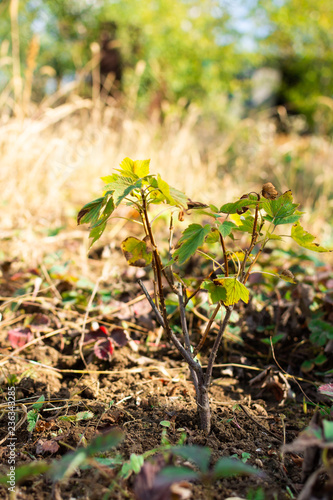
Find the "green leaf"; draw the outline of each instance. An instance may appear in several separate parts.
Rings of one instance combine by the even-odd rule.
[[[323,428],[324,432],[325,440],[329,442],[333,442],[333,422],[327,420],[323,420]]]
[[[219,241],[220,238],[218,229],[213,227],[212,229],[211,227],[211,232],[206,236],[205,240],[207,244],[213,244]]]
[[[160,424],[162,426],[168,428],[171,426],[171,422],[169,421],[161,421]]]
[[[92,228],[89,234],[89,238],[91,238],[90,247],[100,238],[104,231],[106,227],[107,222],[105,220],[105,222],[97,226]]]
[[[132,472],[136,473],[137,474],[139,473],[144,463],[144,459],[142,455],[137,455],[133,453],[132,453],[130,457],[130,460],[124,464],[119,474],[120,477],[126,479],[130,476]]]
[[[98,220],[99,212],[103,202],[104,198],[105,197],[102,197],[97,199],[90,202],[82,207],[82,208],[79,212],[77,217],[77,221],[78,225],[88,223],[95,222]]]
[[[213,283],[209,281],[204,281],[200,287],[208,291],[209,299],[211,303],[216,303],[220,301],[226,302],[227,298],[227,293],[225,288],[221,286],[216,285]]]
[[[211,229],[210,225],[205,225],[204,227],[198,224],[191,224],[184,232],[178,243],[178,247],[173,255],[173,259],[178,261],[180,265],[187,261],[196,251],[199,247],[203,245],[205,238]]]
[[[33,462],[26,465],[21,466],[15,469],[15,481],[18,482],[29,477],[31,477],[42,474],[50,469],[50,465],[43,461],[39,461],[37,462]],[[0,484],[6,484],[9,479],[8,475],[0,476]]]
[[[145,267],[151,264],[152,260],[152,250],[148,246],[146,240],[140,240],[134,237],[127,237],[121,244],[121,248],[126,259],[129,265],[137,267]]]
[[[239,460],[226,457],[219,459],[215,465],[213,472],[215,478],[217,479],[225,477],[237,476],[242,475],[251,475],[262,476],[262,472],[246,464]]]
[[[94,439],[87,448],[81,448],[73,452],[67,454],[60,460],[54,463],[51,469],[50,473],[53,480],[57,481],[70,476],[78,467],[86,462],[88,458],[97,453],[102,453],[118,445],[122,440],[124,436],[122,432],[118,430],[114,430],[105,435],[101,435]]]
[[[170,448],[169,452],[170,451],[176,455],[188,460],[192,461],[199,469],[201,473],[205,474],[208,470],[211,456],[211,452],[209,448],[196,445],[192,445],[190,446],[177,446]]]
[[[160,192],[167,203],[173,206],[181,207],[187,209],[187,198],[185,194],[178,190],[172,187],[166,182],[165,182],[158,173],[157,180],[157,187]]]
[[[287,224],[291,223],[290,216],[294,216],[296,209],[299,205],[298,203],[293,203],[293,196],[291,191],[287,191],[287,192],[277,198],[273,200],[262,199],[260,202],[261,208],[263,208],[267,215],[266,219],[276,225],[281,224]],[[302,212],[297,212],[296,216],[298,220]],[[295,222],[294,220],[291,222]]]
[[[45,399],[44,395],[42,395],[37,401],[37,402],[32,405],[32,409],[38,410],[37,411],[41,409],[44,403]]]
[[[255,207],[257,203],[257,199],[241,199],[233,203],[228,203],[224,205],[220,208],[220,212],[230,214],[236,214],[238,210],[240,210],[244,207]]]
[[[280,241],[284,239],[279,235],[277,235],[273,233],[267,232],[266,235],[267,238],[269,238],[269,240],[280,240]]]
[[[75,452],[68,453],[60,460],[54,463],[52,467],[50,472],[51,476],[54,481],[58,481],[71,476],[75,471],[78,467],[86,461],[88,456],[86,448],[81,448]]]
[[[301,366],[301,370],[305,373],[307,373],[311,371],[314,367],[315,366],[312,360],[306,360],[302,362]]]
[[[110,176],[111,182],[105,186],[105,190],[113,192],[114,205],[118,206],[125,197],[129,195],[133,190],[142,188],[142,180],[138,179],[136,180],[130,177],[124,177],[117,174],[112,174],[114,175]]]
[[[322,246],[317,243],[314,243],[315,237],[308,232],[304,230],[300,223],[293,224],[291,231],[291,236],[300,246],[313,251],[318,252],[329,252],[333,251]]]
[[[251,234],[253,233],[254,217],[252,216],[244,216],[244,215],[240,217],[241,223],[241,225],[237,226],[236,225],[236,229],[243,232],[247,232]],[[257,225],[257,232],[259,228],[258,222]]]
[[[222,236],[224,238],[229,235],[233,231],[231,230],[237,229],[237,225],[230,221],[224,221],[223,223],[218,225],[218,230]]]
[[[162,469],[158,476],[160,478],[164,480],[170,479],[170,483],[185,481],[193,481],[199,478],[199,474],[192,470],[187,467],[183,467],[167,466]]]
[[[289,224],[297,222],[301,217],[301,215],[305,212],[302,212],[296,211],[295,214],[285,217],[272,217],[268,215],[267,215],[263,218],[268,221],[273,223],[275,226],[283,224]]]
[[[93,201],[84,206],[80,211],[77,217],[78,224],[90,223],[92,228],[96,227],[103,224],[110,216],[114,210],[114,204],[112,196],[112,192],[107,192],[104,197]]]
[[[227,306],[235,304],[240,300],[248,304],[249,298],[249,291],[244,284],[240,283],[237,278],[225,278],[223,279],[219,279],[218,281],[226,291],[226,300],[224,300],[224,304]]]
[[[35,429],[38,419],[38,412],[35,410],[30,410],[27,414],[27,418],[28,426],[27,430],[31,433]]]

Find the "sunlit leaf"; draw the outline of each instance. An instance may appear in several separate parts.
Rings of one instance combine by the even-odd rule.
[[[249,298],[249,290],[236,278],[225,278],[223,279],[219,279],[218,281],[221,285],[226,291],[226,298],[223,303],[227,306],[235,304],[240,300],[248,304]]]
[[[145,267],[151,264],[152,260],[152,251],[148,246],[146,241],[138,239],[134,237],[127,237],[121,244],[121,248],[128,263],[130,265],[138,267]]]
[[[241,199],[233,203],[229,203],[225,204],[220,208],[220,212],[230,214],[236,214],[238,210],[240,210],[245,207],[255,207],[257,203],[257,199]]]
[[[291,230],[291,236],[300,246],[313,251],[318,252],[330,252],[333,251],[322,246],[317,243],[314,243],[315,237],[311,234],[303,229],[299,222],[294,224]]]
[[[223,223],[218,225],[218,230],[224,238],[229,235],[232,231],[233,229],[237,229],[237,225],[230,221],[224,221]]]
[[[276,225],[290,223],[294,222],[300,218],[301,212],[296,212],[296,208],[300,205],[293,203],[292,191],[288,191],[276,199],[262,199],[260,203],[260,207],[265,210],[267,216],[264,218]]]
[[[134,161],[133,172],[140,178],[147,176],[149,173],[150,158],[146,160],[138,160]]]
[[[124,177],[114,173],[111,177],[112,181],[104,187],[108,191],[113,191],[113,198],[115,206],[118,206],[125,197],[131,194],[132,190],[139,189],[142,187],[142,180],[140,179],[136,180],[130,177]]]
[[[191,224],[184,232],[178,243],[179,246],[176,250],[173,255],[173,259],[178,261],[181,265],[192,256],[199,247],[203,245],[206,235],[210,232],[211,228],[208,224],[204,226],[197,224]]]
[[[208,293],[209,299],[211,303],[216,303],[220,301],[226,302],[227,298],[227,293],[225,288],[221,286],[215,284],[209,281],[204,281],[200,287],[208,291]]]

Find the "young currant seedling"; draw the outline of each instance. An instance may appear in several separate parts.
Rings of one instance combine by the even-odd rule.
[[[238,200],[219,207],[190,201],[183,193],[167,184],[160,176],[148,173],[150,160],[132,160],[126,157],[114,174],[101,178],[106,183],[104,196],[83,206],[78,215],[78,224],[90,223],[91,244],[100,238],[114,210],[122,203],[135,207],[140,215],[143,232],[142,240],[132,236],[127,237],[120,246],[129,265],[140,267],[152,266],[154,278],[154,301],[149,295],[142,282],[139,282],[168,338],[188,363],[195,389],[198,412],[202,429],[209,433],[211,428],[211,417],[208,391],[210,386],[215,359],[234,306],[241,300],[247,304],[249,297],[249,291],[246,285],[253,268],[268,243],[284,239],[275,232],[279,225],[291,225],[290,237],[302,247],[318,252],[330,251],[314,242],[315,237],[304,230],[298,221],[303,213],[298,211],[290,190],[279,196],[272,183],[266,183],[260,193],[252,192],[243,196]],[[211,303],[216,304],[201,340],[197,346],[192,345],[187,326],[186,306],[201,288],[206,290]],[[183,280],[172,269],[173,263],[181,266],[197,252],[210,260],[212,267],[211,272],[203,276],[195,290],[190,290]],[[153,222],[167,209],[165,208],[151,220],[150,211],[152,205],[168,205],[171,212],[169,230],[169,255],[162,259],[160,248],[153,229]],[[173,252],[173,214],[178,211],[178,218],[181,222],[192,208],[211,221],[205,224],[192,223],[184,231]],[[215,318],[220,309],[224,309],[224,315],[209,356],[206,371],[200,364],[196,357],[211,330]],[[166,309],[165,295],[170,289],[177,295],[183,339],[172,330]],[[248,236],[248,245],[236,252],[227,248],[227,237],[233,239],[242,232]],[[290,282],[295,282],[292,273],[285,269],[278,277]]]

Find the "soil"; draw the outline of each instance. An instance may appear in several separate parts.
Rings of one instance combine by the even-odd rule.
[[[287,337],[275,354],[280,359],[277,366],[268,345],[264,347],[254,329],[272,323],[273,306],[262,306],[260,310],[252,304],[238,313],[247,321],[240,322],[242,343],[234,342],[227,337],[216,361],[210,395],[212,414],[212,432],[207,436],[199,428],[193,387],[186,364],[160,334],[153,318],[143,309],[126,324],[132,340],[123,347],[116,347],[110,361],[99,360],[90,352],[85,352],[86,367],[82,361],[78,347],[81,328],[74,310],[57,308],[47,302],[24,302],[13,313],[13,323],[23,315],[47,312],[52,321],[48,331],[66,326],[66,333],[43,338],[44,332],[34,332],[39,341],[15,354],[7,338],[9,325],[0,335],[3,352],[1,371],[3,403],[6,402],[8,380],[16,374],[15,387],[16,405],[23,422],[16,432],[16,467],[41,461],[53,462],[79,446],[84,446],[98,435],[118,428],[124,433],[124,438],[117,448],[104,453],[104,457],[122,456],[122,462],[128,461],[132,454],[140,455],[161,446],[161,441],[167,439],[172,446],[178,444],[183,435],[183,444],[207,447],[211,450],[211,467],[222,457],[234,456],[261,471],[261,476],[227,477],[213,481],[181,482],[181,486],[172,493],[146,491],[143,497],[139,490],[140,475],[133,473],[126,479],[119,479],[119,469],[95,465],[85,469],[74,469],[70,476],[54,483],[47,474],[34,475],[17,482],[15,498],[24,500],[41,499],[114,499],[133,498],[150,500],[183,499],[226,499],[235,497],[257,500],[280,500],[296,498],[302,489],[302,454],[280,452],[282,444],[292,442],[309,423],[315,407],[304,403],[307,397],[316,403],[319,398],[312,379],[305,381],[299,367],[307,352],[303,340],[308,331],[304,322],[304,313],[298,307],[296,297],[291,308],[280,303],[279,319],[288,312],[291,319],[284,324]],[[0,421],[1,460],[0,475],[7,474],[9,451],[6,445],[7,421],[5,412]],[[33,432],[29,432],[25,415],[42,394],[46,400],[39,412],[39,421]],[[124,327],[124,315],[99,314],[98,321],[111,330],[116,325]],[[122,290],[118,300],[127,302],[140,293],[132,279],[132,293]],[[172,459],[158,452],[146,460],[158,465]],[[203,350],[200,362],[204,365],[214,338],[214,329]],[[93,412],[92,419],[75,420],[75,415],[85,411]],[[6,485],[0,483],[0,498],[11,498]],[[59,446],[48,451],[42,446],[45,441],[55,441]],[[66,290],[66,282],[60,279],[56,282],[58,291]],[[297,376],[289,379],[281,364]],[[194,330],[199,326],[197,316],[191,323]],[[170,422],[167,429],[161,422]]]

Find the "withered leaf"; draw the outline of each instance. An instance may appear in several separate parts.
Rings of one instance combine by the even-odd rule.
[[[262,187],[262,196],[267,199],[276,199],[278,195],[278,193],[273,184],[269,182],[267,183],[265,183]]]

